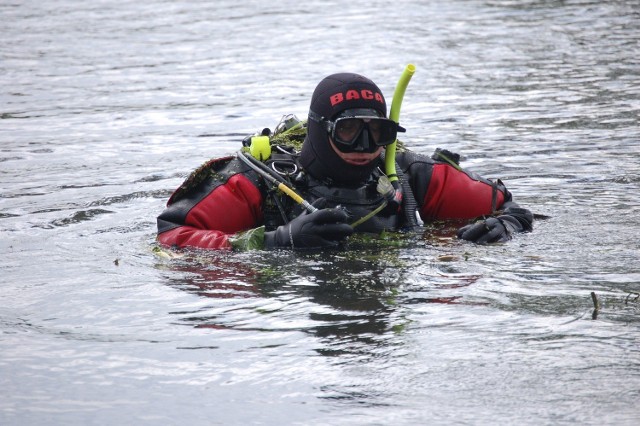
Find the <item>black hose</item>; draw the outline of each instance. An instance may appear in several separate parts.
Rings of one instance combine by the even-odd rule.
[[[405,177],[401,167],[396,163],[396,172],[402,188],[403,193],[405,222],[403,229],[410,231],[417,230],[420,226],[417,221],[416,214],[418,206],[412,190],[408,181]]]

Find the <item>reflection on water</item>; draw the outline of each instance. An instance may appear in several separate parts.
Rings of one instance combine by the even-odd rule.
[[[1,424],[181,423],[198,424],[539,424],[634,424],[638,423],[640,278],[637,231],[640,227],[639,58],[640,10],[634,1],[510,1],[290,2],[86,2],[25,2],[1,4],[0,89],[0,277],[0,327]],[[201,162],[236,151],[245,135],[276,124],[283,114],[305,115],[312,90],[325,75],[349,69],[370,76],[390,98],[402,68],[410,61],[418,66],[403,102],[402,119],[406,146],[429,155],[438,146],[461,154],[463,165],[489,178],[501,178],[519,202],[539,215],[532,232],[503,245],[479,247],[452,239],[456,224],[437,224],[406,238],[351,242],[347,251],[320,253],[178,253],[183,257],[165,258],[154,251],[155,219],[174,188]],[[600,304],[595,316],[592,291]]]
[[[282,331],[301,332],[320,338],[322,343],[316,350],[320,354],[334,356],[349,353],[357,353],[363,356],[377,356],[369,351],[386,348],[410,324],[404,313],[407,306],[429,304],[488,304],[477,300],[466,301],[460,293],[463,288],[473,285],[481,276],[455,271],[455,267],[447,265],[454,257],[441,254],[438,268],[420,271],[415,277],[409,271],[416,259],[405,251],[411,245],[423,244],[424,240],[411,241],[396,236],[386,241],[362,241],[351,246],[350,250],[321,253],[264,252],[235,254],[188,251],[160,265],[173,272],[179,272],[180,279],[170,278],[166,284],[177,289],[215,300],[194,310],[171,312],[180,318],[181,323],[198,328],[227,329],[265,333]],[[421,283],[411,284],[417,278]],[[429,288],[425,288],[424,282],[429,282]]]

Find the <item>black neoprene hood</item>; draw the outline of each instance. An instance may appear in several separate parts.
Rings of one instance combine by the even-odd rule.
[[[334,119],[341,111],[358,108],[375,109],[385,117],[387,112],[386,103],[381,91],[375,83],[366,77],[351,73],[338,73],[326,77],[319,83],[314,92],[311,100],[310,111],[325,119]],[[363,166],[354,166],[343,161],[334,151],[330,144],[327,132],[320,123],[309,118],[307,135],[302,148],[300,163],[307,172],[319,179],[329,179],[334,182],[347,185],[358,185],[368,177],[377,165],[377,160]]]

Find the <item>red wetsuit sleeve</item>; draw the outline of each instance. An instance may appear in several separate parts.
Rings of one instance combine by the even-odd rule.
[[[457,169],[447,164],[434,164],[428,188],[419,212],[423,220],[454,219],[470,219],[493,213],[493,207],[499,208],[505,201],[504,188],[495,184],[472,173]]]
[[[258,226],[263,221],[262,196],[259,190],[248,178],[241,174],[233,175],[226,183],[216,187],[205,197],[188,210],[184,219],[184,223],[158,234],[158,241],[161,245],[176,247],[192,247],[210,249],[232,249],[228,237],[234,234]]]

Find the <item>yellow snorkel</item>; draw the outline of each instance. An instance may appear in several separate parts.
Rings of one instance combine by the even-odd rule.
[[[389,114],[389,118],[399,124],[399,118],[402,101],[408,84],[416,69],[415,65],[409,63],[405,68],[401,76],[395,89]],[[399,186],[395,159],[396,155],[397,139],[392,144],[388,145],[385,151],[385,172],[387,176],[396,189],[397,190]]]

